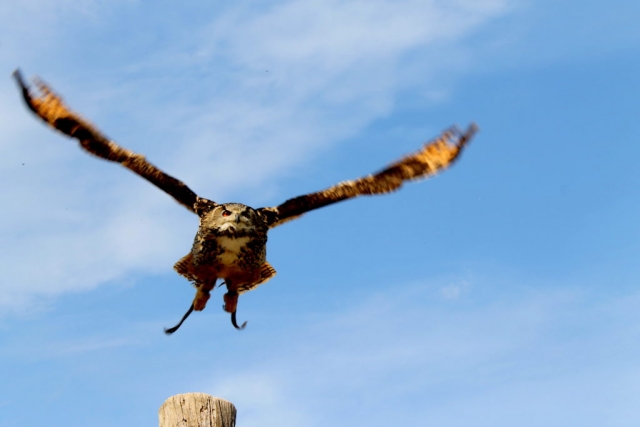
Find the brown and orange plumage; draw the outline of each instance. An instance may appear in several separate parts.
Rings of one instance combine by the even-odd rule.
[[[41,96],[33,96],[18,70],[14,75],[20,87],[27,106],[39,117],[53,128],[77,140],[86,151],[103,159],[119,163],[157,186],[199,217],[200,223],[190,252],[173,265],[175,270],[195,285],[196,295],[188,311],[176,326],[164,331],[168,334],[175,332],[192,311],[203,311],[218,279],[222,279],[227,288],[224,310],[231,313],[232,324],[240,330],[235,317],[239,295],[255,288],[275,276],[276,272],[266,260],[266,246],[268,230],[300,216],[309,211],[363,195],[386,194],[399,189],[404,182],[429,177],[448,167],[457,159],[465,145],[470,141],[477,129],[474,123],[464,132],[456,128],[450,129],[415,153],[407,156],[379,172],[356,180],[342,182],[325,190],[292,198],[277,206],[255,209],[239,203],[220,204],[198,196],[182,182],[166,174],[149,162],[141,155],[124,148],[109,139],[87,121],[68,109],[43,81],[36,81]]]

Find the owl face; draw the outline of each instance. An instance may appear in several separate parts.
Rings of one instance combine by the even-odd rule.
[[[253,208],[239,203],[228,203],[219,205],[205,215],[202,219],[201,226],[215,232],[234,235],[235,234],[242,234],[246,232],[258,231],[267,227],[262,218]]]

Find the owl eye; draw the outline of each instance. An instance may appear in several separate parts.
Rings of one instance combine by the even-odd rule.
[[[222,216],[226,217],[231,215],[231,212],[229,210],[225,210],[222,212]]]

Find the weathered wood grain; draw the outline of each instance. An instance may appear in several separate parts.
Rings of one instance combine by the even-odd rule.
[[[236,411],[235,407],[231,402],[203,393],[187,393],[173,396],[167,399],[159,409],[159,427],[235,427],[236,415]]]

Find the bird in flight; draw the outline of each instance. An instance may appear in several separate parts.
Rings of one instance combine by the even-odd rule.
[[[432,176],[448,167],[455,161],[478,129],[473,123],[464,132],[454,127],[427,143],[418,151],[405,157],[376,173],[354,180],[341,182],[324,190],[292,198],[277,206],[255,209],[240,203],[218,203],[197,195],[181,181],[165,173],[147,161],[144,156],[120,146],[78,114],[70,110],[56,94],[42,81],[36,80],[36,92],[26,84],[19,70],[13,72],[28,108],[51,127],[72,138],[76,138],[82,148],[99,158],[119,163],[161,189],[199,217],[199,226],[190,252],[176,262],[173,268],[195,286],[196,294],[190,307],[176,326],[164,330],[167,335],[175,332],[192,312],[204,310],[218,279],[226,286],[223,309],[230,313],[233,326],[241,330],[247,325],[238,326],[236,316],[239,295],[254,289],[274,277],[277,271],[266,261],[267,234],[270,229],[297,218],[308,212],[334,203],[364,195],[386,194],[399,189],[404,182]]]

